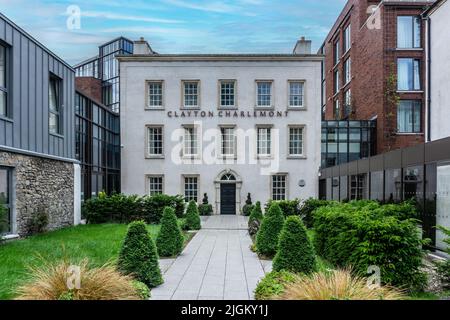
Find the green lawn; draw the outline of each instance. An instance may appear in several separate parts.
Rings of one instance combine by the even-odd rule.
[[[92,266],[100,266],[110,261],[116,261],[119,251],[127,230],[127,225],[111,224],[104,224],[102,225],[86,225],[68,228],[61,230],[31,237],[26,239],[12,242],[0,245],[0,300],[10,299],[14,297],[14,290],[23,280],[27,278],[27,266],[38,264],[44,259],[47,261],[55,261],[67,258],[74,262],[87,258]],[[149,225],[148,229],[153,239],[155,239],[161,226]],[[190,239],[190,235],[186,235],[186,240]]]

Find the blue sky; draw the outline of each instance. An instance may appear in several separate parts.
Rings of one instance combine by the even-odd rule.
[[[313,40],[313,47],[316,51],[344,6],[345,0],[284,0],[280,1],[262,0],[114,0],[55,0],[0,0],[0,11],[65,60],[73,64],[95,55],[100,44],[121,35],[134,39],[144,36],[150,43],[153,49],[161,53],[291,53],[296,41],[302,35]],[[67,9],[69,5],[77,5],[81,10],[81,30],[69,30],[66,25]]]

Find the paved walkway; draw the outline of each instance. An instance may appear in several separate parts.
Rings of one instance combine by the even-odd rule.
[[[214,216],[203,219],[203,228],[191,241],[180,256],[169,266],[164,274],[165,283],[161,286],[152,290],[152,300],[252,300],[254,296],[253,292],[258,282],[264,275],[264,269],[256,254],[250,251],[251,240],[246,230],[247,218],[239,216]]]

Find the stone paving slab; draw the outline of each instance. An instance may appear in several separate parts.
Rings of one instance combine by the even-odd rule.
[[[152,290],[152,300],[254,300],[254,290],[257,284],[265,274],[263,265],[255,253],[250,250],[251,240],[247,231],[247,218],[240,216],[212,216],[210,217],[202,217],[203,229],[197,233],[179,257],[168,265],[163,275],[165,283],[159,287]]]

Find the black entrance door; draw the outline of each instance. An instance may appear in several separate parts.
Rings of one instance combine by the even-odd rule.
[[[221,184],[221,214],[224,215],[236,215],[236,185],[234,184]]]

